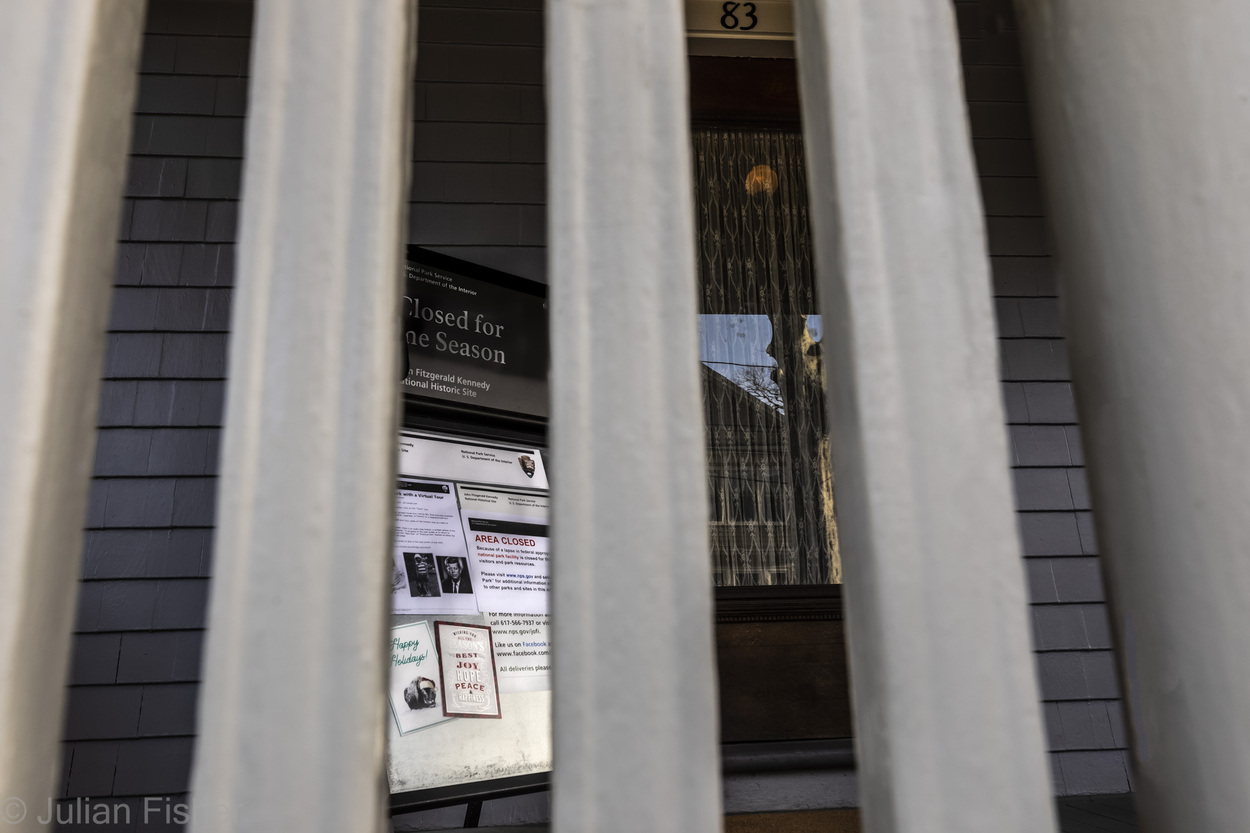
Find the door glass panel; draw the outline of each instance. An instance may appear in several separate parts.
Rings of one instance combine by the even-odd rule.
[[[801,138],[796,132],[708,129],[693,131],[701,309],[699,332],[708,451],[711,547],[716,586],[744,586],[840,583],[841,577],[825,395],[822,331],[813,273]]]

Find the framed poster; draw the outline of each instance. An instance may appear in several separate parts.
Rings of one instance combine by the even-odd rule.
[[[501,719],[497,669],[490,627],[437,620],[434,624],[435,640],[439,655],[443,695],[442,711],[446,717],[484,718]]]

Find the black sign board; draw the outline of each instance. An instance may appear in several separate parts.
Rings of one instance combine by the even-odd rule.
[[[405,393],[482,408],[541,417],[548,415],[547,375],[549,355],[546,299],[541,285],[413,247],[409,249],[403,303],[403,335],[406,346],[407,374],[402,383]]]

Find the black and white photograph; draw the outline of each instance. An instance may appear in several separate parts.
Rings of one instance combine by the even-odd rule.
[[[435,567],[433,554],[428,552],[403,552],[403,558],[408,581],[409,596],[414,597],[437,597],[441,595],[438,575]]]
[[[466,559],[458,556],[437,556],[439,574],[442,592],[449,594],[472,594],[474,591],[467,567]]]
[[[434,680],[424,676],[420,676],[413,679],[404,690],[404,699],[410,709],[416,710],[435,707],[438,703],[438,687]]]

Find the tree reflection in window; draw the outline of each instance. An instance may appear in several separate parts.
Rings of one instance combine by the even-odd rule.
[[[808,225],[806,189],[800,136],[791,132],[717,129],[693,131],[701,307],[699,335],[708,448],[711,547],[715,582],[719,586],[839,583],[841,578],[825,400],[824,373]]]

